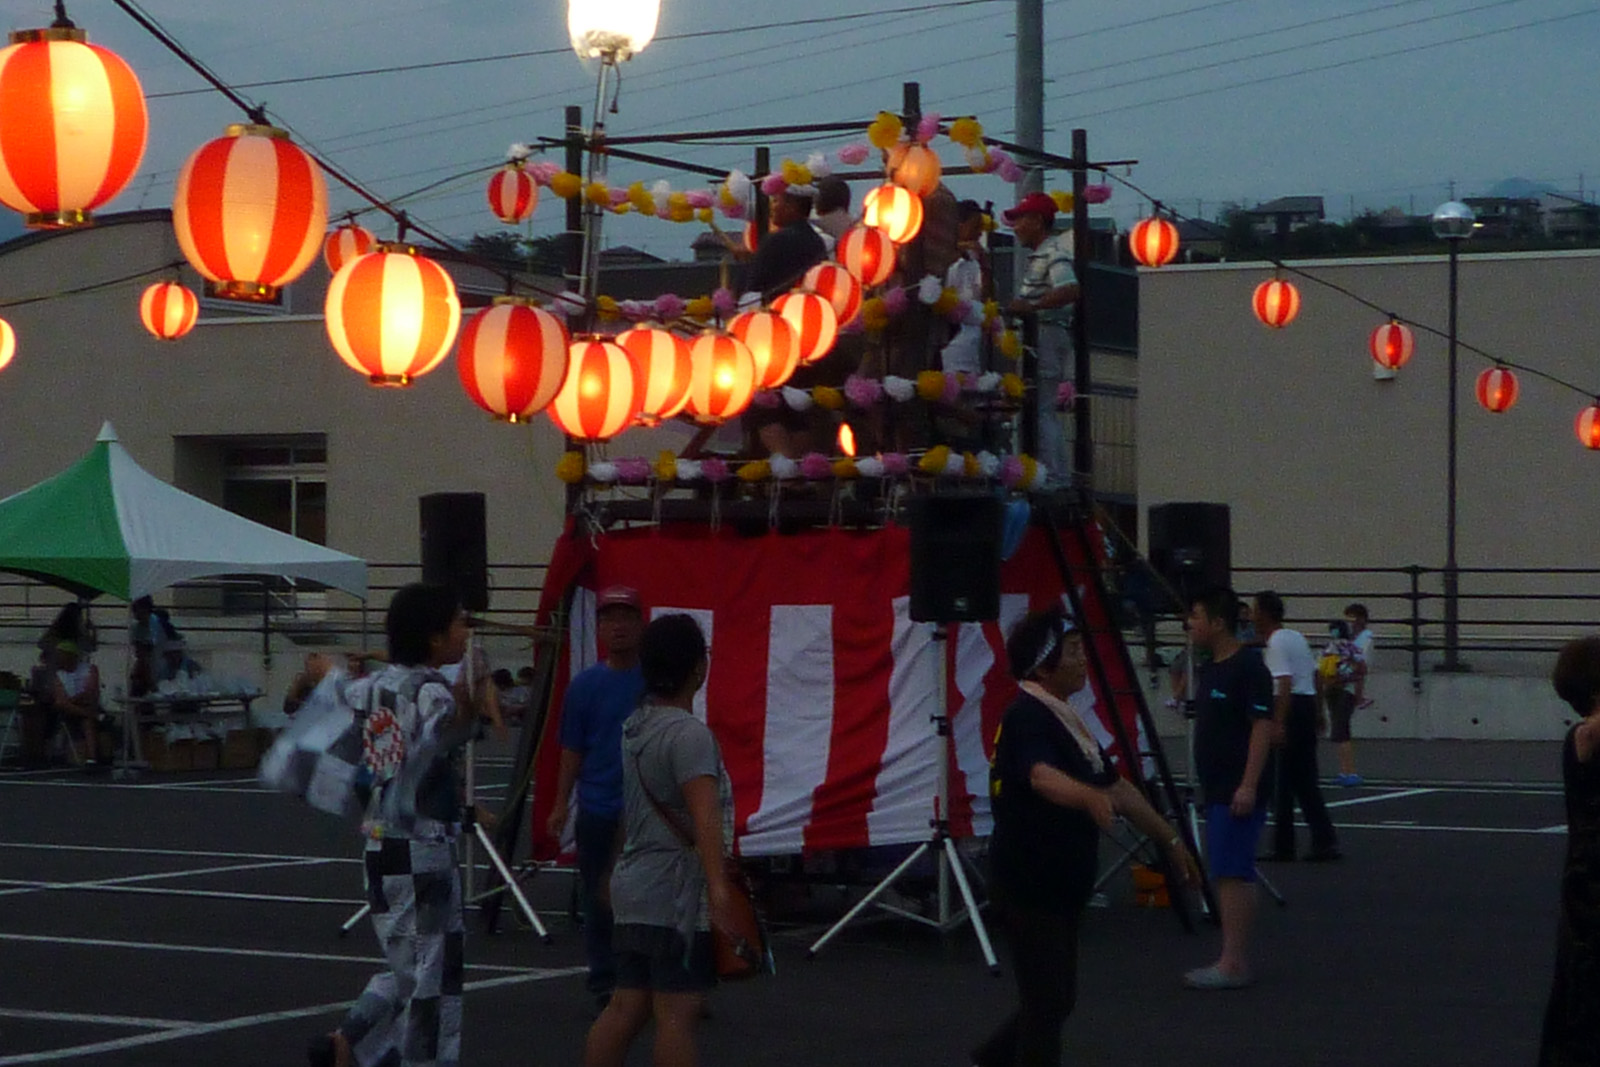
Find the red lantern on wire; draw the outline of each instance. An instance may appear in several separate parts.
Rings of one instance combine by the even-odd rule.
[[[0,202],[23,214],[29,228],[57,228],[90,223],[92,212],[121,192],[138,168],[146,147],[148,124],[146,102],[136,75],[118,55],[102,47],[88,44],[86,35],[61,13],[50,28],[12,32],[9,47],[0,52]]]
[[[772,309],[786,319],[798,335],[800,347],[800,359],[803,364],[811,364],[821,359],[831,351],[836,341],[838,332],[838,320],[832,305],[820,295],[801,292],[792,292],[776,298],[772,304]]]
[[[1179,250],[1179,235],[1175,224],[1159,216],[1153,216],[1136,223],[1129,235],[1130,251],[1137,262],[1148,268],[1159,268],[1174,260]]]
[[[508,164],[491,176],[487,188],[487,198],[493,214],[501,221],[508,224],[520,223],[532,214],[537,207],[539,198],[538,187],[520,160]]]
[[[570,339],[562,321],[523,298],[504,296],[496,298],[492,306],[475,313],[462,328],[456,364],[465,393],[472,401],[499,420],[512,423],[525,422],[548,405],[558,393],[566,375]]]
[[[758,249],[758,231],[754,220],[746,222],[743,228],[742,241],[744,249],[753,254]]]
[[[1575,431],[1580,442],[1589,450],[1600,450],[1600,398],[1597,398],[1595,403],[1583,409],[1576,418]]]
[[[336,273],[346,263],[375,249],[378,243],[376,238],[369,230],[350,222],[333,229],[328,235],[323,245],[323,256],[330,273]]]
[[[676,417],[687,405],[692,379],[692,365],[689,342],[660,327],[640,327],[623,332],[616,337],[616,343],[628,353],[638,368],[642,384],[642,398],[638,420],[643,426],[654,426]]]
[[[755,362],[757,389],[775,389],[788,382],[800,364],[802,355],[801,337],[786,318],[775,311],[751,310],[734,316],[727,324],[727,330],[748,348]]]
[[[730,334],[707,330],[691,343],[692,381],[689,400],[685,410],[699,423],[713,425],[722,423],[739,415],[749,406],[757,387],[756,361],[747,347]]]
[[[1278,278],[1261,283],[1255,290],[1252,301],[1252,308],[1258,320],[1270,328],[1281,329],[1294,320],[1300,308],[1301,299],[1298,289],[1291,283]]]
[[[920,197],[931,195],[939,186],[942,174],[942,165],[937,154],[925,145],[902,143],[891,149],[888,163],[893,182]]]
[[[327,192],[318,164],[290,141],[287,132],[267,125],[230,125],[223,136],[202,146],[187,160],[178,177],[173,208],[173,223],[183,255],[208,282],[207,290],[212,296],[249,301],[276,301],[280,289],[302,275],[318,252],[327,226]]]
[[[442,267],[403,244],[384,244],[378,250],[346,263],[330,282],[325,301],[325,325],[332,345],[349,367],[366,376],[372,385],[406,387],[444,361],[460,326],[460,304],[452,278]]]
[[[859,314],[863,300],[862,285],[851,272],[840,265],[829,263],[821,263],[812,267],[805,275],[798,289],[811,292],[828,300],[835,313],[837,325],[843,326],[853,322]]]
[[[893,183],[875,187],[867,193],[863,200],[863,225],[880,231],[896,244],[904,244],[916,238],[923,224],[924,210],[921,197],[909,189]]]
[[[197,319],[199,307],[197,296],[185,286],[171,281],[152,284],[142,292],[139,308],[141,321],[145,329],[159,340],[173,340],[185,336],[193,327]]]
[[[612,341],[593,335],[577,337],[570,347],[566,377],[560,391],[546,410],[552,421],[570,437],[587,442],[604,442],[629,427],[639,413],[641,378],[636,364],[624,349]]]
[[[1369,340],[1369,350],[1374,361],[1391,371],[1398,370],[1408,362],[1414,353],[1415,339],[1412,330],[1395,319],[1372,330]]]
[[[1476,395],[1478,403],[1486,410],[1492,413],[1502,413],[1510,409],[1517,401],[1520,390],[1518,381],[1514,373],[1503,366],[1497,365],[1482,372],[1478,377],[1476,383]]]
[[[836,245],[835,258],[866,287],[882,285],[893,273],[898,258],[892,241],[880,231],[869,226],[858,225],[849,229]]]

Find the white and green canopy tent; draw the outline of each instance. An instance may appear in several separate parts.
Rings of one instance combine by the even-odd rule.
[[[90,452],[66,470],[26,490],[0,500],[0,570],[31,576],[86,597],[104,593],[128,601],[187,580],[243,575],[310,580],[366,599],[368,565],[362,560],[260,525],[177,489],[141,468],[118,441],[110,422],[106,422]]]

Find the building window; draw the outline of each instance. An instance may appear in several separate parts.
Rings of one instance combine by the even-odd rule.
[[[288,439],[257,439],[237,440],[224,443],[222,506],[230,511],[277,530],[323,546],[327,540],[326,440],[321,434]]]

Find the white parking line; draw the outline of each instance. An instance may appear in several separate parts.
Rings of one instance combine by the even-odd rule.
[[[1412,831],[1536,836],[1553,833],[1551,828],[1490,827],[1431,824],[1413,824],[1390,822],[1371,823],[1333,823],[1340,830]],[[1564,831],[1565,827],[1559,829]]]
[[[1438,791],[1433,788],[1417,788],[1387,793],[1358,797],[1344,800],[1328,802],[1325,806],[1330,809],[1397,799],[1430,794]]]
[[[239,948],[219,946],[195,945],[47,935],[36,935],[0,932],[0,942],[10,942],[198,954],[371,965],[386,965],[386,960],[380,957]],[[537,972],[541,969],[515,966],[467,963],[467,969],[522,975]]]
[[[0,1017],[24,1020],[62,1022],[95,1025],[105,1025],[144,1029],[166,1030],[187,1028],[201,1024],[197,1021],[157,1019],[141,1017],[60,1012],[0,1008]]]
[[[321,862],[358,864],[363,862],[359,856],[345,856],[337,857],[226,851],[169,849],[71,844],[51,842],[16,842],[0,841],[0,849],[27,849],[51,851],[74,851],[100,853],[258,860],[316,860]]]
[[[349,1000],[224,1020],[64,1048],[0,1057],[0,1067],[54,1061],[156,1044],[283,1021],[333,1014],[348,1009]],[[577,975],[587,971],[582,966],[569,968],[526,971],[520,974],[465,983],[464,991],[473,992],[508,985],[530,983]]]
[[[317,865],[328,861],[317,859],[298,859],[225,865],[206,868],[156,872],[130,876],[72,882],[46,882],[0,879],[0,884],[18,888],[0,889],[0,897],[48,891],[96,890],[174,878],[191,877],[242,871]]]

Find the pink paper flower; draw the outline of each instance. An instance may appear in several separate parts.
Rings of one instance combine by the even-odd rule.
[[[909,306],[909,296],[903,288],[893,288],[886,292],[883,297],[888,314],[892,317],[896,317],[905,313]]]
[[[1073,406],[1076,396],[1075,383],[1063,381],[1058,387],[1055,400],[1055,404],[1058,411],[1065,411]]]
[[[615,465],[617,469],[617,480],[619,484],[632,485],[641,485],[647,483],[652,472],[651,464],[646,459],[635,457],[630,457],[616,460]]]
[[[958,325],[965,323],[972,314],[975,306],[970,299],[961,299],[946,317],[949,321]]]
[[[1022,181],[1025,176],[1025,170],[1013,160],[1007,159],[997,168],[997,172],[1003,181],[1014,184]]]
[[[804,455],[800,461],[800,472],[803,477],[809,480],[819,480],[831,478],[833,474],[831,460],[826,456],[817,452],[811,452]]]
[[[859,314],[852,321],[839,327],[839,332],[843,335],[854,336],[863,334],[866,330]]]
[[[850,375],[844,384],[843,390],[848,401],[853,405],[860,408],[869,408],[877,405],[883,399],[884,391],[881,381],[857,375]]]
[[[1020,458],[1014,455],[1008,455],[1000,462],[999,475],[1002,484],[1009,488],[1016,488],[1021,482],[1024,471]]]
[[[761,180],[761,192],[770,197],[777,195],[787,188],[787,184],[781,173],[772,173]]]
[[[690,190],[685,193],[685,199],[689,206],[697,210],[712,207],[717,199],[712,192],[705,190]]]
[[[838,149],[837,157],[841,163],[850,166],[855,166],[860,164],[868,158],[872,150],[869,145],[862,143],[853,143]]]
[[[668,322],[682,316],[686,309],[686,303],[679,295],[667,293],[660,296],[655,300],[653,306],[655,316],[663,322]]]
[[[1111,199],[1113,190],[1112,185],[1105,183],[1092,183],[1085,186],[1084,191],[1084,201],[1089,204],[1099,204],[1107,202]]]
[[[730,289],[724,287],[716,290],[712,295],[713,308],[719,316],[727,317],[733,314],[737,309],[738,304],[737,297]]]
[[[554,175],[562,171],[562,167],[552,161],[529,162],[524,169],[538,185],[548,186]]]
[[[885,475],[889,477],[899,477],[904,476],[909,472],[910,466],[909,458],[903,453],[885,453],[881,457],[884,467]]]
[[[770,409],[777,408],[782,404],[782,397],[777,391],[764,389],[756,392],[752,399],[752,404],[758,407]]]
[[[701,473],[709,481],[713,483],[725,482],[732,477],[732,473],[727,462],[720,458],[712,457],[701,461]]]
[[[732,204],[720,203],[720,208],[724,216],[731,219],[742,220],[745,218],[747,213],[745,205],[741,202],[737,202]]]
[[[609,191],[609,197],[612,208],[628,202],[630,198],[627,188],[611,188]]]
[[[959,402],[962,390],[962,376],[958,373],[946,373],[944,377],[943,390],[941,398],[946,405],[953,405]]]
[[[937,112],[924,114],[919,121],[916,131],[916,140],[925,145],[938,135],[941,121],[941,117]]]
[[[650,316],[652,312],[652,305],[646,301],[638,300],[626,300],[619,303],[619,310],[623,317],[633,322],[638,322]]]

